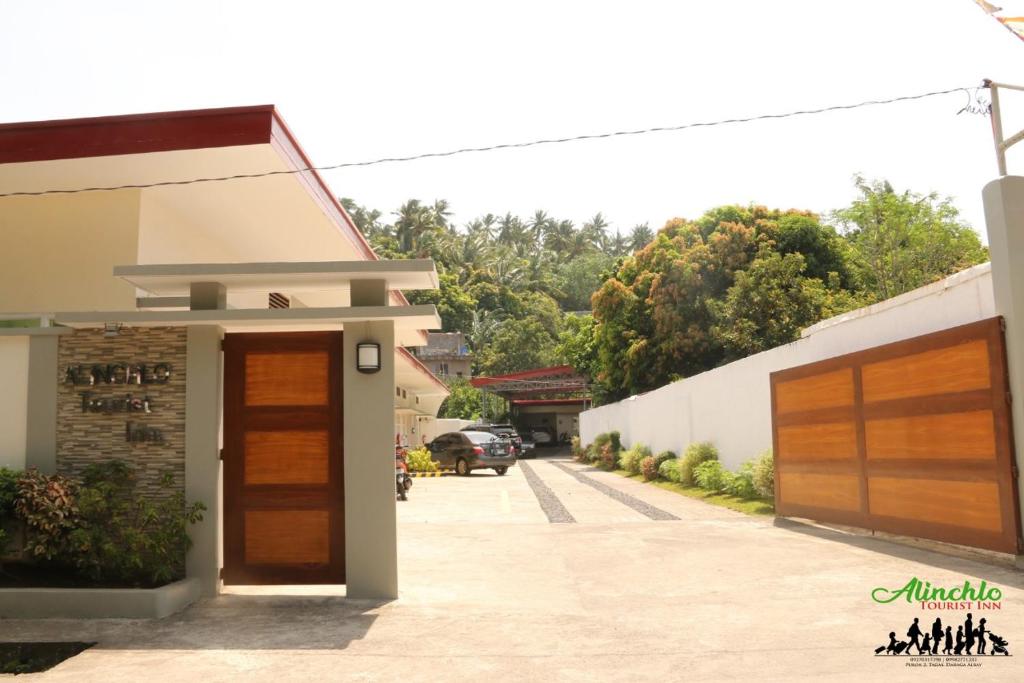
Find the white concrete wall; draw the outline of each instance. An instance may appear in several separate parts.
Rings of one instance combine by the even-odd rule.
[[[933,284],[889,300],[818,323],[805,331],[800,340],[665,386],[651,392],[583,412],[580,418],[581,441],[588,445],[598,433],[618,430],[627,447],[642,442],[657,452],[663,450],[683,451],[690,442],[710,441],[718,447],[723,464],[732,469],[772,446],[769,373],[995,316],[990,264],[982,264]]]
[[[25,466],[29,367],[29,336],[15,336],[13,337],[0,337],[0,414],[0,467],[22,470]]]
[[[415,443],[409,442],[413,445],[430,442],[437,436],[449,432],[458,431],[467,426],[474,423],[470,420],[443,418],[445,419],[433,418],[427,419],[420,419],[420,434]]]

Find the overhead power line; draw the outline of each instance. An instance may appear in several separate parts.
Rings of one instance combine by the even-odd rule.
[[[87,187],[71,189],[55,189],[1,193],[0,197],[37,196],[56,194],[68,194],[175,186],[249,179],[302,173],[312,171],[325,171],[449,157],[458,155],[568,143],[573,142],[688,130],[804,116],[919,100],[956,93],[966,93],[970,104],[978,89],[974,87],[959,87],[949,89],[883,99],[870,100],[854,103],[791,111],[787,112],[647,128],[533,140],[529,141],[462,148],[440,152],[431,152],[399,157],[385,157],[371,160],[305,167],[294,169],[156,182],[99,187]]]

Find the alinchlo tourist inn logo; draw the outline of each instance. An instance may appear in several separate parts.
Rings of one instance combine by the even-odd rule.
[[[917,605],[924,614],[907,618],[887,634],[874,649],[875,656],[884,657],[902,656],[907,666],[948,666],[971,667],[980,666],[984,657],[1011,656],[1008,638],[992,629],[1001,630],[1002,625],[991,617],[1002,610],[1002,590],[983,581],[975,585],[968,580],[957,586],[940,587],[914,577],[903,586],[891,588],[877,587],[870,594],[875,603]]]

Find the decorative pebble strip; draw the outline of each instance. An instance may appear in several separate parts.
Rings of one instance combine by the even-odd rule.
[[[541,508],[551,523],[575,523],[576,521],[553,492],[541,479],[528,464],[520,460],[517,464],[522,470],[527,481],[539,502]]]
[[[641,500],[596,480],[581,472],[562,463],[552,461],[551,464],[561,469],[583,483],[603,493],[653,520],[659,521],[672,520],[679,520],[677,516],[653,506]]]
[[[436,471],[432,472],[409,472],[407,476],[414,477],[439,477],[444,476],[451,473],[445,471]]]

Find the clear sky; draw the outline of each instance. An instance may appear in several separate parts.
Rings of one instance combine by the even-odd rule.
[[[146,2],[4,0],[0,6],[0,121],[19,121],[250,104],[276,104],[315,163],[326,164],[555,136],[684,123],[860,101],[977,84],[983,78],[1024,84],[1024,44],[968,0],[589,2],[310,2],[204,1]],[[637,222],[659,227],[672,216],[695,217],[711,206],[736,202],[827,211],[853,199],[852,174],[888,178],[896,187],[952,195],[969,223],[983,230],[980,188],[996,174],[989,124],[983,116],[955,115],[967,98],[955,94],[918,102],[796,119],[329,172],[325,176],[338,194],[389,212],[409,197],[450,200],[460,223],[484,212],[531,214],[536,209],[580,222],[599,211],[624,231]],[[1020,106],[1007,112],[1009,133],[1024,125],[1024,93],[1019,93]],[[1024,173],[1024,150],[1010,155],[1010,172]],[[1024,1],[997,3],[1024,15]]]

